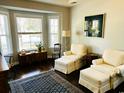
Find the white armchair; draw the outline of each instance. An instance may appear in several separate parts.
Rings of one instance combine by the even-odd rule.
[[[124,52],[121,51],[108,49],[109,50],[105,50],[104,54],[103,52],[103,57],[101,59],[97,59],[92,61],[93,65],[87,69],[83,70],[80,72],[80,76],[79,83],[84,86],[86,87],[95,93],[103,93],[111,89],[115,89],[118,85],[124,81]],[[86,78],[90,78],[89,80]],[[94,75],[95,75],[95,77],[93,76]],[[91,73],[89,72],[93,72]],[[92,73],[94,74],[92,75]],[[103,77],[100,77],[101,76]]]
[[[80,61],[80,60],[83,56],[87,54],[87,47],[85,45],[77,44],[72,44],[71,46],[71,50],[69,51],[64,52],[64,56],[63,56],[60,58],[55,60],[55,67],[53,67],[57,70],[66,74],[68,74],[74,71],[79,69],[79,68],[83,66],[83,62]]]

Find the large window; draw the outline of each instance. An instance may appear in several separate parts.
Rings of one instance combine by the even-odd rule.
[[[0,14],[0,52],[1,50],[2,54],[6,54],[11,53],[11,47],[10,49],[11,44],[9,43],[11,43],[10,39],[9,28],[8,16],[5,14]]]
[[[49,24],[49,46],[52,47],[53,47],[55,43],[59,43],[60,39],[59,41],[59,29],[60,31],[59,24],[59,17],[49,17],[49,22],[48,20]]]
[[[23,17],[20,16],[16,16],[17,27],[17,31],[19,44],[19,50],[25,49],[28,50],[36,49],[36,44],[42,41],[42,17],[25,17],[21,16]]]

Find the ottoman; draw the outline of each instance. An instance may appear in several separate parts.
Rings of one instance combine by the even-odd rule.
[[[63,59],[63,57],[55,60],[55,64],[54,69],[59,71],[65,74],[69,74],[74,71],[76,70],[76,69],[75,65],[74,60],[70,60],[70,59],[64,57]]]
[[[91,68],[88,68],[80,71],[79,84],[83,85],[84,86],[90,90],[94,93],[103,93],[109,90],[110,90],[111,87],[110,82],[110,76],[107,74],[103,73]]]

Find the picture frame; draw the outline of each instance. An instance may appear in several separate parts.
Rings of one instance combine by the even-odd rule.
[[[86,36],[91,37],[99,37],[103,38],[104,36],[104,29],[105,23],[104,25],[105,21],[105,14],[98,14],[100,15],[86,16],[85,18],[84,31]]]

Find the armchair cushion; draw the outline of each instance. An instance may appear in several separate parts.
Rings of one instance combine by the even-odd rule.
[[[71,52],[75,55],[79,55],[83,56],[87,54],[87,47],[85,45],[81,44],[72,44],[71,47]]]
[[[92,65],[91,68],[92,68],[103,73],[105,73],[111,76],[112,77],[116,75],[117,73],[117,69],[113,66],[106,64],[102,64],[100,65]]]
[[[81,57],[77,55],[71,55],[67,56],[62,56],[62,58],[63,58],[75,61],[79,60]]]
[[[72,52],[70,51],[66,51],[65,53],[64,51],[64,56],[72,55]]]
[[[124,77],[124,65],[121,65],[117,67],[118,73],[120,75]]]
[[[101,58],[97,59],[96,59],[92,61],[92,64],[95,65],[99,65],[104,63],[104,60]]]
[[[105,53],[104,51],[103,56],[104,62],[110,65],[114,66],[118,66],[122,64],[124,64],[124,52],[115,50],[107,49],[109,50],[105,50]]]

